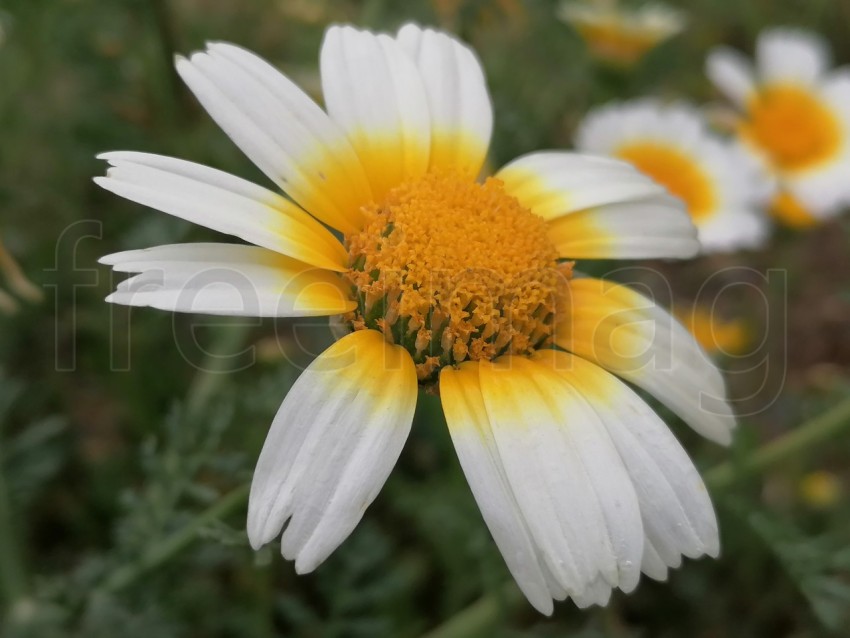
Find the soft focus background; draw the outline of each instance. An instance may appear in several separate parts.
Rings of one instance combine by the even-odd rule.
[[[668,420],[707,477],[721,523],[723,554],[719,560],[689,561],[663,585],[645,580],[631,597],[615,593],[608,608],[580,611],[570,602],[557,605],[553,618],[540,617],[519,596],[481,519],[456,459],[435,397],[422,396],[410,440],[389,482],[348,541],[316,573],[298,578],[273,547],[254,554],[244,536],[245,488],[272,416],[301,367],[332,340],[323,322],[230,321],[110,307],[102,301],[116,282],[96,258],[123,249],[211,238],[211,233],[100,192],[90,179],[105,169],[94,157],[101,150],[134,149],[179,156],[267,183],[182,88],[171,68],[172,53],[196,50],[207,39],[229,40],[257,51],[318,97],[317,51],[325,26],[336,21],[392,30],[408,19],[449,29],[474,44],[486,68],[496,112],[492,166],[535,148],[569,147],[574,126],[589,107],[607,100],[652,94],[707,103],[718,100],[702,73],[704,54],[721,41],[751,53],[756,33],[767,25],[794,25],[815,29],[830,39],[838,63],[850,63],[850,2],[843,0],[700,0],[687,3],[688,29],[651,52],[630,71],[594,63],[575,31],[555,18],[555,3],[542,0],[324,1],[290,0],[5,0],[0,12],[0,237],[45,295],[42,303],[24,301],[16,314],[0,317],[0,635],[44,637],[407,636],[657,636],[844,636],[850,621],[850,440],[837,432],[850,418],[850,218],[802,232],[778,231],[767,250],[680,263],[627,265],[609,276],[652,286],[666,303],[710,305],[744,337],[718,355],[743,418],[731,451],[701,440],[672,417]],[[595,264],[592,271],[606,274],[614,264]]]

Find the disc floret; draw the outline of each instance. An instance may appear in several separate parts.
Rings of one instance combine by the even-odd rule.
[[[346,318],[353,329],[372,329],[382,331],[389,342],[404,346],[414,358],[420,383],[427,385],[434,381],[440,368],[470,360],[488,360],[503,354],[528,354],[548,343],[558,306],[565,293],[573,265],[558,262],[558,255],[546,232],[545,222],[504,191],[502,181],[491,177],[481,184],[450,172],[433,172],[395,187],[382,202],[365,207],[367,221],[362,230],[345,238],[351,261],[348,276],[359,304]]]

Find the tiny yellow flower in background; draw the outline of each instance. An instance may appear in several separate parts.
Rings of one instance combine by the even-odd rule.
[[[615,0],[568,1],[561,4],[558,13],[561,19],[572,26],[586,43],[591,53],[600,60],[619,66],[631,66],[638,62],[645,54],[663,41],[681,32],[685,26],[684,14],[663,4],[654,3],[635,8],[623,6]]]
[[[755,161],[735,146],[712,134],[699,111],[682,103],[664,104],[652,98],[606,105],[590,112],[579,125],[576,135],[576,148],[583,152],[614,157],[628,162],[682,200],[698,230],[703,252],[715,252],[762,246],[770,228],[760,208],[771,191],[771,183]]]
[[[827,43],[819,35],[795,29],[776,28],[763,31],[757,41],[755,67],[739,53],[723,46],[713,50],[707,58],[707,72],[710,79],[734,104],[740,112],[736,135],[742,147],[759,159],[778,181],[780,190],[770,209],[780,221],[799,227],[813,224],[836,215],[850,202],[850,68],[829,69],[830,57]]]
[[[8,285],[11,291],[21,299],[34,303],[41,301],[43,297],[42,291],[27,278],[13,256],[8,251],[0,238],[0,272]],[[7,292],[0,290],[0,310],[8,314],[13,314],[20,308],[16,299]]]
[[[831,472],[820,470],[808,473],[804,476],[799,486],[801,499],[809,506],[820,509],[828,509],[840,501],[844,490],[840,478]]]
[[[752,335],[745,321],[739,318],[730,318],[719,316],[710,308],[694,305],[676,305],[674,309],[674,314],[692,334],[706,353],[733,356],[743,354],[751,343]]]
[[[105,153],[110,169],[96,183],[122,196],[252,243],[180,244],[119,253],[101,259],[119,272],[135,273],[108,298],[110,302],[177,311],[259,316],[329,316],[338,340],[306,368],[283,401],[258,459],[250,494],[247,530],[253,548],[281,539],[281,551],[300,574],[312,571],[351,533],[384,484],[409,434],[419,388],[439,393],[457,455],[491,533],[520,588],[537,609],[549,615],[554,601],[570,597],[579,607],[606,603],[615,587],[629,593],[643,574],[661,580],[686,557],[719,554],[716,518],[704,484],[686,453],[660,418],[619,376],[658,398],[700,434],[727,445],[735,424],[722,377],[685,328],[659,307],[626,286],[573,275],[574,259],[686,258],[698,252],[696,231],[681,203],[631,166],[615,160],[554,151],[527,154],[478,182],[489,144],[494,116],[482,69],[473,51],[447,34],[408,24],[394,36],[335,26],[327,31],[319,58],[326,112],[262,58],[230,44],[210,43],[205,51],[177,60],[177,70],[213,118],[256,165],[292,199],[214,169],[169,157],[131,152]]]

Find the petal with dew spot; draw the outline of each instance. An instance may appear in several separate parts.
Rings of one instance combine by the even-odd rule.
[[[611,587],[632,588],[636,580],[642,542],[641,523],[633,488],[610,440],[584,399],[549,368],[521,357],[505,357],[494,363],[480,362],[481,389],[494,438],[508,479],[531,533],[553,578],[571,596],[582,596],[599,576]],[[623,541],[621,534],[634,534],[640,542]]]
[[[655,195],[663,195],[666,190],[628,164],[618,160],[566,152],[537,152],[520,157],[502,168],[495,176],[503,181],[507,192],[517,198],[521,204],[543,219],[550,221],[573,212],[600,206],[631,201]]]
[[[127,251],[103,257],[99,262],[112,266],[116,272],[139,273],[119,284],[118,289],[107,298],[108,302],[131,306],[151,307],[171,311],[230,316],[279,317],[320,316],[340,314],[353,310],[357,304],[349,298],[348,289],[337,274],[255,246],[211,243],[192,243],[160,246],[148,249]]]
[[[137,203],[145,205],[216,231],[235,236],[256,245],[322,268],[343,271],[347,265],[347,255],[341,243],[323,226],[299,208],[277,194],[227,173],[198,164],[170,157],[136,152],[110,152],[98,156],[110,164],[106,177],[95,178],[95,182],[103,188]]]
[[[559,318],[555,328],[554,342],[561,348],[594,362],[652,394],[703,436],[725,445],[731,441],[731,431],[736,425],[734,415],[727,399],[724,381],[719,371],[688,331],[669,314],[649,299],[626,286],[591,278],[571,279],[563,316]]]
[[[636,491],[646,537],[665,566],[679,567],[682,555],[694,558],[704,555],[717,556],[719,549],[718,527],[713,508],[704,483],[689,457],[661,418],[627,385],[595,364],[568,353],[552,351],[539,351],[534,360],[545,362],[576,387],[593,407],[614,445]],[[640,545],[633,549],[637,554],[636,566],[640,567],[642,554],[647,550],[641,537]]]
[[[639,565],[644,543],[640,509],[637,495],[624,465],[616,453],[612,439],[600,429],[608,415],[613,397],[598,393],[596,389],[571,372],[569,354],[548,350],[536,352],[531,361],[542,370],[536,370],[539,387],[550,389],[550,401],[559,403],[563,414],[569,417],[564,423],[581,458],[602,511],[605,525],[603,529],[617,563],[618,574],[615,582],[608,582],[628,593],[636,587],[640,572]]]
[[[206,51],[193,54],[189,59],[179,57],[176,62],[177,71],[210,115],[245,154],[274,182],[300,205],[320,220],[343,232],[353,232],[362,221],[359,207],[373,198],[361,164],[343,131],[302,91],[269,64],[248,51],[227,43],[211,43]]]
[[[294,561],[297,573],[311,572],[349,535],[379,491],[397,460],[410,430],[418,389],[415,367],[410,356],[403,348],[387,343],[381,333],[369,329],[348,334],[330,347],[305,370],[290,390],[273,422],[256,466],[249,499],[248,537],[255,550],[277,537],[289,519],[281,543],[283,556]]]
[[[697,230],[679,199],[663,194],[580,210],[557,218],[549,222],[549,236],[562,258],[571,259],[634,259],[657,258],[688,258],[696,255],[700,247],[697,237]]]
[[[324,97],[329,114],[346,133],[364,168],[370,183],[374,199],[380,202],[389,190],[408,179],[419,177],[428,170],[431,136],[430,117],[424,88],[418,69],[396,40],[384,34],[379,35],[345,26],[332,26],[326,33],[321,52],[321,74]]]
[[[397,40],[418,66],[425,88],[431,123],[430,168],[458,170],[472,177],[476,177],[485,159],[491,136],[493,123],[493,112],[483,70],[475,54],[471,49],[447,34],[429,29],[423,29],[413,24],[406,24],[398,31]]]
[[[739,107],[744,107],[753,94],[755,86],[754,72],[751,64],[747,58],[736,50],[722,46],[712,50],[706,58],[706,73],[709,79],[722,93]]]
[[[512,575],[531,604],[540,612],[550,616],[553,610],[552,598],[545,574],[538,560],[536,547],[504,471],[482,398],[477,363],[467,362],[454,369],[446,366],[440,374],[440,395],[448,426],[457,455],[483,517]]]

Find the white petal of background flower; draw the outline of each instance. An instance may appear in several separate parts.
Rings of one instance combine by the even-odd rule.
[[[830,64],[830,57],[828,47],[824,39],[815,33],[792,28],[774,28],[762,32],[759,36],[756,47],[756,62],[760,80],[766,83],[789,81],[795,81],[805,85],[814,85]]]
[[[728,47],[720,46],[712,50],[706,58],[706,73],[710,81],[736,105],[742,108],[746,106],[748,100],[753,93],[755,86],[754,70],[749,60],[739,52]]]

